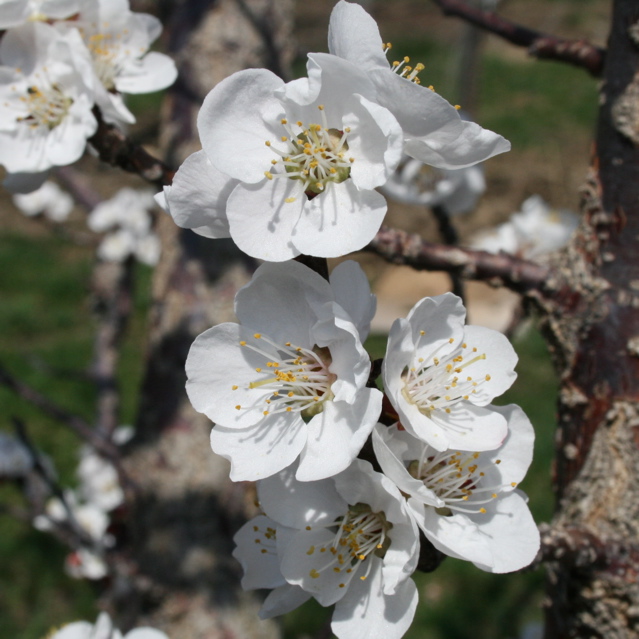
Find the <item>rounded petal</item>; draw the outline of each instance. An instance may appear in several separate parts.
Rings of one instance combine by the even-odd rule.
[[[124,639],[168,639],[168,637],[165,633],[153,628],[147,627],[143,627],[141,628],[137,628],[130,631],[125,635]]]
[[[507,337],[498,331],[484,327],[470,325],[465,328],[464,338],[469,348],[476,347],[479,353],[485,354],[485,358],[477,359],[464,370],[478,383],[472,396],[473,403],[480,405],[485,405],[489,403],[496,397],[504,393],[513,383],[517,376],[514,370],[518,357]]]
[[[332,480],[323,480],[316,482],[302,482],[296,479],[295,475],[297,468],[296,464],[270,477],[260,481],[257,488],[260,504],[269,517],[278,523],[289,528],[304,529],[308,526],[321,526],[331,523],[344,514],[348,507],[346,503],[338,493]]]
[[[276,343],[284,345],[286,342],[306,348],[312,348],[316,342],[311,330],[316,322],[319,310],[333,298],[331,288],[324,278],[299,262],[264,263],[255,272],[250,282],[237,293],[235,303],[235,312],[242,325],[265,334]]]
[[[284,82],[273,73],[264,69],[250,69],[235,73],[221,81],[206,97],[198,116],[198,128],[203,147],[214,166],[236,179],[250,183],[260,182],[264,177],[264,172],[270,168],[274,153],[265,145],[266,141],[279,140],[282,133],[281,128],[275,124],[284,117],[284,110],[273,92],[284,86]]]
[[[230,195],[227,205],[227,214],[231,237],[240,249],[253,257],[268,261],[279,262],[295,258],[301,252],[294,244],[295,236],[294,228],[300,217],[306,199],[294,181],[286,178],[269,180],[265,178],[259,182],[252,184],[239,183]],[[291,197],[295,200],[287,202]]]
[[[294,586],[289,584],[286,584],[272,590],[266,598],[259,613],[260,619],[265,619],[284,614],[295,609],[310,599],[311,595],[298,586]]]
[[[164,187],[165,208],[177,225],[183,228],[190,228],[202,235],[213,238],[221,238],[230,237],[229,225],[226,215],[226,204],[230,194],[238,183],[219,171],[212,165],[203,151],[199,151],[188,156],[175,175],[172,185]]]
[[[296,478],[301,481],[315,481],[333,476],[346,469],[359,453],[381,413],[382,393],[375,389],[364,388],[358,394],[354,403],[338,402],[326,402],[323,411],[311,419],[308,425],[308,436],[305,448],[302,452]]]
[[[279,568],[279,562],[275,545],[275,537],[270,531],[277,529],[277,524],[269,518],[263,515],[259,515],[244,524],[232,538],[236,546],[232,554],[241,565],[243,570],[241,585],[244,590],[248,590],[264,588],[275,588],[286,583]]]
[[[400,639],[408,629],[413,619],[418,601],[417,589],[412,579],[408,579],[401,583],[393,594],[385,594],[382,588],[383,582],[380,568],[376,565],[369,573],[366,580],[354,579],[351,583],[345,596],[336,604],[331,625],[332,632],[340,639]]]
[[[321,257],[337,257],[360,249],[372,240],[381,225],[387,209],[385,198],[375,191],[359,191],[351,179],[338,184],[329,184],[324,192],[307,203],[295,228],[295,234],[292,239],[295,249],[301,253]]]
[[[127,65],[124,71],[115,78],[115,87],[118,91],[131,94],[148,93],[158,91],[171,85],[177,77],[177,69],[173,60],[166,55],[156,52],[149,52],[141,59],[132,64]]]
[[[369,333],[371,321],[375,314],[377,304],[376,297],[371,291],[367,276],[357,262],[350,260],[338,264],[330,274],[330,283],[335,300],[348,314],[357,328],[361,342],[365,341]]]
[[[264,401],[271,395],[271,391],[258,388],[251,388],[251,382],[257,381],[256,369],[264,365],[264,356],[257,353],[249,347],[240,345],[241,340],[251,345],[258,343],[251,331],[233,323],[224,323],[211,328],[197,337],[190,349],[185,366],[188,379],[186,385],[187,394],[195,410],[205,414],[213,421],[227,428],[244,428],[255,424],[263,419]],[[256,347],[264,351],[269,349],[268,344],[260,343]],[[274,351],[271,357],[276,360],[277,356]]]
[[[341,1],[334,7],[330,18],[328,36],[328,44],[330,53],[350,61],[365,70],[376,68],[389,68],[389,63],[384,53],[383,44],[376,22],[359,4]]]
[[[344,127],[349,128],[348,140],[349,152],[355,159],[351,168],[351,177],[355,185],[360,189],[370,190],[382,185],[387,181],[399,163],[402,156],[403,140],[402,130],[394,116],[386,109],[360,96],[353,96],[356,104],[351,113],[346,114],[343,120]]]
[[[292,417],[288,414],[269,415],[253,426],[241,429],[217,426],[212,430],[210,438],[212,450],[231,462],[230,477],[232,481],[256,481],[270,476],[289,466],[296,460],[306,441],[306,426],[299,416]]]

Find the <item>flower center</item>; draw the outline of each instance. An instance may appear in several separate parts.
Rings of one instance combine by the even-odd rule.
[[[261,527],[256,524],[252,526],[256,536],[253,542],[261,546],[260,551],[261,554],[269,554],[276,555],[276,548],[277,530],[269,526]]]
[[[421,81],[417,75],[426,67],[421,63],[417,63],[414,67],[409,66],[410,60],[409,56],[405,56],[400,60],[396,60],[391,63],[391,70],[400,76],[416,84],[421,84]],[[388,42],[383,45],[384,52],[387,53],[392,49],[392,43]]]
[[[477,347],[469,348],[466,343],[462,343],[441,359],[437,357],[437,350],[432,356],[432,361],[426,362],[424,358],[413,356],[412,365],[404,372],[404,387],[401,393],[407,401],[416,405],[422,414],[432,418],[435,413],[442,410],[448,414],[457,403],[463,401],[469,401],[471,395],[476,393],[477,387],[482,383],[491,379],[490,375],[485,375],[484,379],[477,381],[471,376],[466,374],[465,369],[478,361],[486,359],[486,353],[479,354]],[[425,331],[420,331],[420,338],[425,335]],[[454,343],[453,337],[448,342]],[[415,349],[420,344],[418,339]]]
[[[284,177],[298,181],[300,185],[299,194],[294,197],[287,198],[287,202],[293,202],[302,192],[311,197],[323,192],[329,183],[341,183],[350,176],[351,165],[355,160],[351,157],[347,157],[348,146],[347,139],[350,128],[341,131],[328,127],[323,105],[318,106],[322,119],[322,124],[311,124],[307,126],[301,121],[297,121],[294,129],[285,118],[280,121],[287,134],[280,138],[288,147],[284,150],[275,149],[269,140],[265,143],[280,157],[271,161],[273,169],[284,167],[278,172],[266,171],[265,176],[269,179]]]
[[[66,117],[73,102],[72,99],[64,94],[57,84],[53,83],[47,87],[39,87],[32,85],[27,88],[27,95],[20,98],[25,105],[28,111],[27,116],[17,118],[18,122],[27,122],[31,128],[36,128],[44,126],[51,130],[58,126]]]
[[[121,41],[123,36],[128,34],[128,30],[125,29],[122,33],[115,34],[109,33],[96,33],[84,38],[91,55],[94,71],[102,83],[108,91],[115,91],[115,79],[120,71],[120,64],[119,59],[121,51]],[[124,55],[128,56],[132,52],[125,50]]]
[[[241,341],[240,345],[263,355],[265,359],[264,366],[255,368],[257,373],[263,373],[262,377],[250,383],[249,387],[253,389],[261,388],[271,390],[271,395],[266,398],[263,412],[264,416],[285,412],[299,412],[304,419],[309,419],[323,410],[323,403],[332,398],[331,385],[337,378],[328,368],[332,362],[329,349],[316,347],[309,349],[294,346],[289,342],[279,346],[262,334],[256,333],[254,338],[265,342],[276,349],[279,357],[278,361],[272,361],[272,354],[261,349],[256,345]],[[236,410],[242,410],[243,406],[237,405]],[[239,386],[233,385],[234,391]]]
[[[312,556],[317,554],[318,562],[317,568],[312,568],[309,573],[312,578],[319,578],[324,571],[331,570],[335,573],[345,575],[346,580],[350,580],[371,554],[383,558],[391,543],[388,532],[392,527],[392,523],[388,522],[383,512],[374,512],[368,504],[358,503],[350,507],[345,515],[326,527],[336,529],[333,540],[318,547],[313,546],[309,547],[307,554]],[[365,574],[360,576],[360,580],[366,580],[369,569],[367,565]],[[345,581],[338,584],[340,588],[346,587]]]
[[[444,516],[450,516],[456,513],[486,514],[485,504],[498,497],[499,491],[506,485],[485,486],[485,474],[482,470],[486,465],[479,462],[480,452],[468,453],[446,451],[438,452],[426,445],[420,460],[415,460],[408,465],[408,470],[411,475],[421,481],[443,501],[444,505],[435,509],[437,513]],[[515,487],[517,483],[513,482],[507,486]],[[502,461],[498,459],[493,462],[498,465]]]

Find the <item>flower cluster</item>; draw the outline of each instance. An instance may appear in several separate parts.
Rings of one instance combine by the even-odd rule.
[[[176,78],[175,64],[166,56],[149,50],[150,45],[160,34],[161,26],[158,20],[150,15],[131,12],[128,0],[14,0],[0,3],[0,28],[8,29],[0,43],[0,163],[8,172],[30,176],[30,191],[38,187],[51,167],[70,164],[82,155],[87,141],[97,130],[97,122],[92,110],[97,106],[106,120],[112,122],[133,122],[134,118],[124,104],[123,94],[155,91],[170,85]]]
[[[532,195],[521,204],[521,211],[513,213],[510,219],[493,230],[479,234],[471,243],[473,248],[494,253],[502,251],[525,258],[538,260],[551,252],[559,250],[566,245],[578,225],[579,219],[576,214],[568,210],[558,210],[551,208],[539,195]]]
[[[380,227],[387,209],[384,197],[374,190],[388,182],[404,154],[444,171],[468,167],[511,148],[504,138],[460,117],[458,110],[431,89],[419,85],[418,73],[424,66],[408,67],[405,61],[389,64],[377,25],[361,6],[342,1],[334,8],[329,29],[329,54],[309,53],[307,66],[308,76],[286,83],[264,68],[238,72],[218,84],[205,99],[197,122],[203,148],[185,161],[171,185],[157,199],[179,225],[211,238],[231,237],[241,250],[260,259],[283,262],[302,253],[322,257],[336,257],[360,249],[371,240]]]
[[[106,261],[121,262],[133,255],[139,262],[152,266],[158,263],[160,256],[160,245],[159,238],[153,230],[152,218],[149,211],[156,205],[152,194],[149,190],[137,190],[125,187],[118,191],[115,196],[97,205],[89,214],[87,222],[90,229],[96,232],[108,231],[99,246],[97,253],[100,258]]]
[[[496,407],[491,402],[513,384],[517,357],[507,338],[494,330],[466,325],[463,302],[452,293],[422,300],[392,327],[381,371],[384,393],[377,388],[370,358],[364,347],[376,304],[363,271],[355,262],[343,261],[325,278],[293,258],[301,254],[323,257],[342,256],[365,245],[378,230],[387,208],[377,189],[393,184],[396,169],[407,184],[427,164],[451,185],[429,195],[432,205],[457,191],[456,212],[468,209],[484,180],[464,178],[464,170],[510,147],[502,137],[460,118],[459,111],[431,89],[419,86],[420,65],[410,68],[407,59],[390,65],[376,24],[361,6],[340,0],[331,15],[328,54],[308,54],[307,77],[286,83],[264,69],[241,71],[220,82],[206,98],[197,122],[204,149],[190,156],[157,199],[179,225],[209,238],[231,237],[248,255],[266,260],[234,299],[238,323],[223,323],[204,332],[193,343],[186,362],[187,392],[194,408],[212,419],[211,448],[230,461],[232,481],[256,481],[261,513],[239,529],[234,555],[244,567],[244,589],[272,589],[259,613],[265,618],[291,611],[310,598],[333,608],[332,629],[339,639],[399,639],[409,627],[418,601],[412,575],[417,566],[421,534],[442,552],[498,574],[527,566],[538,552],[539,534],[518,485],[530,465],[534,435],[529,421],[518,406]]]
[[[104,578],[109,573],[104,555],[107,549],[114,545],[115,539],[109,532],[111,514],[124,502],[124,494],[120,485],[116,469],[87,445],[80,450],[80,460],[77,471],[79,485],[77,489],[65,491],[63,498],[53,497],[47,503],[44,513],[35,517],[33,524],[36,529],[47,532],[61,526],[67,526],[78,530],[86,541],[66,557],[65,567],[67,573],[72,577],[96,580]],[[130,427],[122,426],[114,433],[114,441],[119,444],[125,443],[132,435]]]
[[[48,635],[46,639],[169,639],[166,634],[158,630],[148,627],[137,628],[130,631],[124,635],[116,628],[108,614],[103,612],[99,615],[95,625],[85,621],[74,622],[64,626]]]

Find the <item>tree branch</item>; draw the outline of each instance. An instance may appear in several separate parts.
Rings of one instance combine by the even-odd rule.
[[[160,189],[164,186],[172,183],[175,172],[159,160],[151,155],[140,146],[134,144],[129,139],[116,125],[105,123],[99,110],[96,106],[92,111],[98,122],[98,128],[96,132],[88,141],[97,150],[101,160],[113,166],[119,167],[128,172],[135,173]]]
[[[543,33],[524,27],[499,16],[492,12],[488,12],[470,6],[462,0],[433,0],[442,10],[445,15],[457,16],[474,25],[498,36],[517,46],[528,48],[529,55],[541,59],[549,59],[564,62],[585,69],[594,77],[599,77],[602,73],[606,51],[584,40],[567,40]]]
[[[495,255],[486,252],[435,244],[425,241],[418,235],[382,226],[375,239],[362,250],[379,255],[391,263],[410,266],[417,270],[443,271],[457,273],[465,279],[486,281],[491,284],[503,286],[521,294],[529,293],[534,290],[548,290],[550,269],[537,263],[520,259],[504,253]]]

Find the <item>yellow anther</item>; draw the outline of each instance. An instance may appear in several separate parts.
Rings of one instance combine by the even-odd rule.
[[[305,553],[309,556],[313,554],[315,550],[315,548],[314,546],[310,546],[309,550]]]
[[[235,408],[236,410],[240,410],[241,409],[241,405],[236,405]]]
[[[308,531],[310,531],[312,529],[311,526],[307,526],[304,528]]]
[[[513,488],[517,486],[517,483],[515,482],[511,482],[511,485]]]
[[[232,390],[237,390],[239,387],[237,385],[233,385],[232,388]]]
[[[318,573],[316,569],[312,569],[309,573],[310,577],[314,579],[318,578],[320,577],[320,573]]]
[[[292,203],[297,199],[294,197],[287,197],[289,198],[285,198],[285,202],[288,203]]]
[[[265,410],[264,412],[263,410],[263,415],[266,416],[268,416],[269,415],[269,411]]]
[[[270,141],[266,141],[265,144],[268,148],[269,147],[271,146],[271,142]]]
[[[256,333],[252,336],[256,339],[260,339],[262,336],[260,333]]]
[[[487,512],[486,509],[482,507],[479,512],[483,514],[485,514]]]
[[[265,171],[264,174],[267,179],[272,180],[273,178],[273,174],[269,171]]]
[[[324,105],[318,105],[318,110],[323,111],[324,109]]]
[[[488,373],[485,377],[486,382],[487,381],[490,381],[491,379],[491,377]]]
[[[259,373],[260,372],[262,371],[262,368],[257,367],[256,369],[255,367],[255,371]]]
[[[498,458],[496,461],[495,459],[495,464],[499,465],[501,462],[500,458],[499,460]]]
[[[456,110],[460,110],[461,108],[461,106],[459,105],[454,105],[454,107]]]

